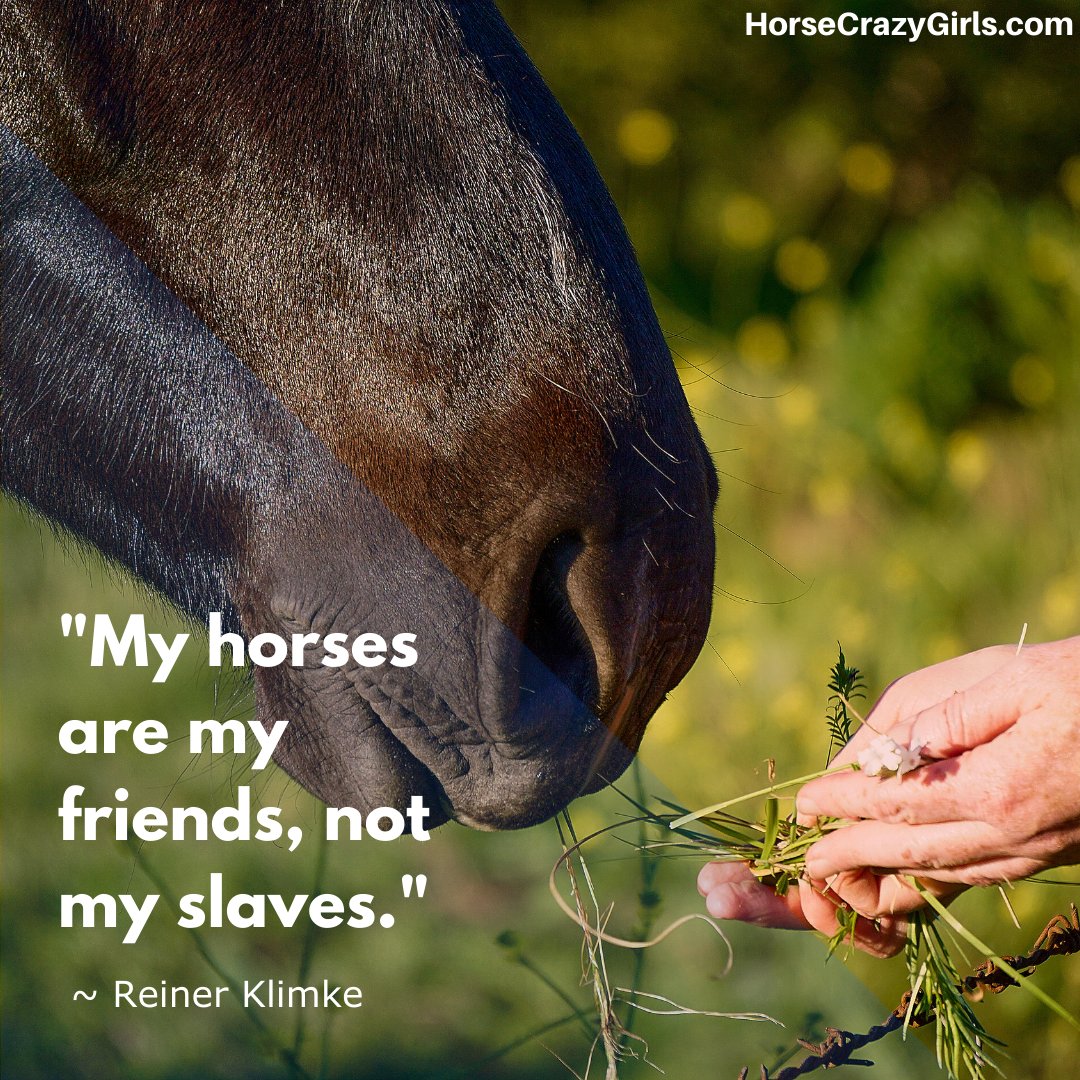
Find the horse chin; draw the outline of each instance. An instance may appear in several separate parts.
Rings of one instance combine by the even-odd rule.
[[[548,694],[542,704],[530,695],[527,707],[505,721],[505,729],[524,733],[519,741],[494,741],[460,718],[432,706],[439,695],[412,682],[404,672],[377,681],[368,674],[316,667],[296,669],[284,666],[255,672],[257,716],[268,729],[281,718],[291,721],[275,753],[275,762],[315,796],[334,807],[355,807],[366,813],[382,806],[405,811],[418,795],[429,812],[425,824],[430,829],[451,820],[475,829],[491,831],[525,828],[553,817],[577,797],[602,789],[625,770],[634,753],[565,691]]]

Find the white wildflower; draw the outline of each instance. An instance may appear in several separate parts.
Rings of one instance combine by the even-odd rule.
[[[923,763],[923,747],[903,747],[888,735],[881,735],[858,755],[858,763],[861,770],[869,776],[886,777],[895,775],[900,776],[917,768]]]
[[[920,767],[926,760],[924,756],[925,744],[901,749],[901,761],[896,771],[898,778]]]

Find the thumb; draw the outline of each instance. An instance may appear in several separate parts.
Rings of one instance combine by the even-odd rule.
[[[1005,671],[997,672],[971,687],[954,693],[942,701],[920,712],[890,733],[898,742],[913,747],[922,747],[925,756],[939,759],[957,756],[979,745],[989,742],[1012,726],[1023,712],[1021,690]]]

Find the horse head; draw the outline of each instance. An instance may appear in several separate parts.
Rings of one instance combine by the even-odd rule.
[[[5,377],[5,483],[16,495],[118,559],[199,619],[218,609],[242,631],[413,630],[420,659],[413,669],[257,668],[256,703],[263,721],[291,720],[278,762],[332,805],[399,805],[421,792],[437,815],[488,828],[531,824],[617,776],[636,749],[649,718],[701,649],[711,604],[715,473],[693,422],[626,233],[586,148],[490,2],[369,0],[346,9],[311,2],[262,9],[241,21],[232,5],[124,5],[91,13],[42,0],[5,31],[4,68],[15,74],[1,107],[33,198],[6,193],[5,238],[21,275],[16,357]],[[71,328],[65,348],[41,345],[59,324]],[[32,161],[27,146],[79,200],[77,204]]]

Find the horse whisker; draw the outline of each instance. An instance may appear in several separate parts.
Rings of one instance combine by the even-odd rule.
[[[674,485],[675,481],[640,450],[637,446],[632,444],[632,448],[641,458],[670,483]]]

